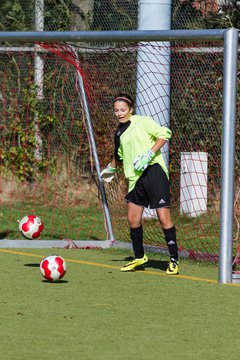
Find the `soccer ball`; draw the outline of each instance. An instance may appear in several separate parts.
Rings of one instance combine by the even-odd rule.
[[[31,239],[35,239],[39,237],[42,231],[44,226],[43,223],[40,218],[34,215],[27,215],[22,218],[19,223],[19,229],[20,231],[26,238]]]
[[[63,278],[66,272],[66,268],[67,268],[65,260],[60,256],[58,255],[52,255],[43,259],[40,264],[40,271],[43,276],[46,280],[54,282],[59,280]]]

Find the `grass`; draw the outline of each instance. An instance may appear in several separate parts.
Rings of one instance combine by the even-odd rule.
[[[38,215],[44,221],[44,229],[40,237],[41,240],[69,239],[74,240],[84,240],[88,239],[97,240],[106,240],[107,234],[104,223],[103,211],[98,202],[93,204],[89,199],[89,207],[77,206],[70,207],[66,206],[60,206],[52,207],[37,201],[28,200],[24,202],[17,201],[9,204],[2,204],[0,214],[0,239],[24,239],[23,235],[19,232],[17,220],[30,213]],[[186,216],[180,215],[176,209],[172,208],[172,217],[177,229],[177,237],[179,249],[184,254],[188,253],[191,258],[201,259],[206,259],[209,261],[216,261],[219,251],[219,219],[215,211],[209,207],[208,212],[195,218],[190,218]],[[165,249],[166,245],[162,230],[159,223],[156,219],[143,219],[144,233],[144,244],[160,247]],[[126,217],[126,209],[120,207],[111,209],[111,217],[115,239],[118,241],[129,242],[129,228]],[[234,242],[233,251],[233,256],[236,256],[236,245]]]
[[[145,271],[129,273],[120,273],[119,268],[131,257],[131,252],[119,249],[101,250],[28,249],[20,250],[0,249],[0,256],[2,275],[0,298],[1,304],[0,348],[1,358],[5,360],[41,359],[53,357],[69,360],[77,359],[92,360],[119,360],[132,358],[141,360],[164,359],[221,359],[237,359],[240,348],[238,337],[238,319],[237,314],[240,285],[222,285],[217,283],[217,266],[181,261],[180,276],[170,277],[165,275],[166,257],[149,253],[150,263]],[[59,283],[49,283],[44,281],[39,270],[39,264],[42,258],[56,252],[63,256],[67,262],[68,269],[63,281]]]
[[[104,226],[103,212],[101,208],[97,205],[85,208],[75,206],[62,208],[58,206],[54,209],[40,203],[29,201],[25,203],[18,202],[8,205],[2,203],[0,214],[0,239],[24,239],[23,235],[19,232],[17,220],[30,213],[36,214],[44,221],[44,229],[40,237],[41,240],[69,239],[74,240],[84,240],[88,239],[97,240],[105,240],[107,236],[106,230]],[[219,220],[212,210],[196,218],[190,218],[186,216],[180,216],[173,208],[172,216],[177,228],[177,236],[179,249],[184,256],[188,253],[190,258],[203,259],[214,262],[217,260],[219,244]],[[157,220],[147,219],[143,219],[144,233],[144,244],[160,247],[166,250],[166,245],[160,225]],[[126,218],[126,214],[121,207],[117,212],[115,208],[111,216],[115,238],[118,241],[129,242],[129,229]],[[234,243],[233,252],[234,257],[236,254],[236,247]]]
[[[44,230],[41,235],[41,239],[57,239],[68,238],[76,240],[77,239],[105,239],[106,237],[103,219],[103,213],[101,209],[91,207],[84,209],[76,207],[62,208],[54,208],[32,204],[31,203],[22,205],[21,203],[17,203],[12,206],[1,206],[0,221],[2,234],[7,233],[7,239],[23,239],[24,237],[19,233],[17,221],[27,214],[35,214],[43,220],[44,224]]]
[[[3,234],[6,233],[8,239],[22,238],[18,230],[17,220],[28,214],[32,213],[37,215],[44,221],[44,231],[42,232],[41,239],[54,239],[69,238],[74,240],[95,239],[106,239],[106,232],[104,226],[103,211],[99,204],[85,208],[80,206],[70,207],[53,207],[47,206],[34,202],[16,202],[9,206],[2,204],[1,207],[0,218],[1,230]],[[186,216],[180,216],[173,208],[172,213],[173,220],[177,227],[179,243],[184,249],[195,249],[202,252],[216,253],[218,251],[219,233],[219,220],[212,210],[203,215],[196,218],[190,218]],[[111,216],[116,240],[129,241],[129,231],[126,216],[126,210],[120,209],[111,209]],[[165,244],[162,232],[157,219],[144,219],[145,243],[153,245]]]

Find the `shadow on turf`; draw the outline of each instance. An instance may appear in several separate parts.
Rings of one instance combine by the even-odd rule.
[[[5,231],[0,232],[0,239],[6,239],[7,237],[11,232],[12,231],[7,230]]]
[[[61,280],[54,281],[42,280],[42,282],[47,283],[55,283],[53,284],[57,283],[59,284],[62,283],[69,283],[67,282],[69,281],[65,280],[59,279]],[[39,263],[26,263],[28,264],[24,264],[24,266],[29,267],[38,267],[39,269],[40,265]]]
[[[24,264],[24,266],[29,267],[40,267],[40,264],[38,263],[27,263],[29,264]]]
[[[147,268],[152,268],[161,270],[166,271],[169,263],[168,261],[154,260],[149,259],[147,264],[146,267]],[[133,260],[133,257],[125,257],[124,259],[118,260],[111,260],[116,262],[121,261],[121,262],[124,261],[129,262]]]
[[[169,262],[167,261],[153,260],[149,260],[147,265],[146,268],[152,268],[159,269],[165,271],[167,270]]]
[[[67,283],[69,282],[66,280],[61,280],[61,279],[56,281],[42,280],[43,283],[60,284]]]

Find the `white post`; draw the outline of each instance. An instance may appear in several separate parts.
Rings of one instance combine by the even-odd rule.
[[[148,115],[153,116],[154,120],[163,126],[170,126],[170,67],[171,57],[170,42],[152,42],[147,44],[145,43],[139,44],[138,52],[137,69],[136,94],[136,113],[143,115]],[[138,26],[138,30],[167,30],[171,29],[171,0],[139,0]],[[169,155],[168,144],[166,143],[162,150],[167,166],[169,161]],[[143,216],[147,218],[154,216],[155,211],[145,209]]]
[[[42,100],[44,96],[43,91],[43,79],[44,67],[44,63],[42,59],[38,54],[37,52],[38,48],[38,46],[35,47],[34,68],[34,81],[36,85],[36,92],[37,100]],[[44,31],[44,0],[35,0],[35,30],[38,31]],[[41,159],[41,154],[42,140],[40,136],[40,133],[37,119],[35,119],[35,133],[36,143],[35,158],[37,159]]]
[[[136,108],[139,113],[154,116],[154,119],[162,125],[168,126],[170,122],[170,63],[171,57],[170,46],[170,42],[152,42],[144,46],[139,45],[138,54],[136,93]],[[138,30],[169,30],[171,27],[171,0],[139,0]],[[155,49],[152,45],[156,45]]]
[[[43,61],[40,56],[36,52],[35,55],[35,70],[34,75],[35,83],[37,86],[37,95],[38,99],[42,99],[43,97],[43,68],[44,66]],[[35,0],[35,30],[38,31],[44,31],[44,0]],[[36,50],[39,48],[36,45]]]

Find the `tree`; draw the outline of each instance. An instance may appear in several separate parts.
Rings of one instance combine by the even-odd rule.
[[[239,29],[240,27],[240,2],[236,0],[222,0],[219,5],[219,11],[217,12],[210,12],[206,18],[206,25],[211,28],[235,28]]]

